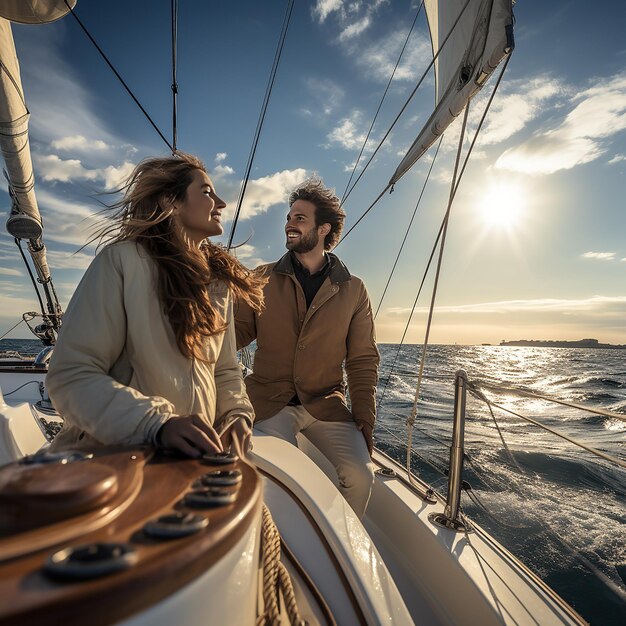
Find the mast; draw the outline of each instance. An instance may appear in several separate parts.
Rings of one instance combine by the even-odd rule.
[[[55,344],[55,334],[60,328],[62,311],[56,295],[46,257],[46,248],[43,241],[43,226],[35,193],[35,181],[29,144],[28,125],[30,114],[24,97],[15,47],[9,20],[26,24],[36,24],[54,21],[65,15],[75,4],[76,0],[66,2],[59,0],[46,2],[36,1],[3,0],[0,5],[0,147],[5,163],[4,174],[8,182],[11,205],[10,214],[6,224],[8,233],[13,236],[21,252],[21,242],[25,239],[37,278],[33,283],[42,307],[43,322],[32,331],[47,345]],[[40,289],[44,292],[45,308],[41,298]]]

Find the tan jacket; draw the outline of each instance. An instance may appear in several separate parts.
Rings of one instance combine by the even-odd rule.
[[[178,349],[171,326],[163,312],[156,289],[157,267],[140,245],[127,241],[107,246],[97,255],[82,279],[68,307],[47,376],[47,386],[53,404],[65,420],[63,429],[55,441],[55,448],[86,447],[96,444],[131,444],[152,443],[160,427],[173,415],[198,413],[217,428],[236,414],[253,419],[253,411],[247,396],[235,352],[235,335],[229,291],[224,283],[216,282],[210,285],[213,304],[230,322],[226,331],[208,339],[205,347],[209,363],[187,359]]]
[[[361,420],[373,426],[375,418],[375,395],[379,359],[369,298],[362,280],[352,276],[338,258],[331,254],[331,271],[307,311],[304,293],[294,273],[289,252],[280,261],[258,268],[269,280],[265,287],[265,310],[257,315],[245,302],[235,306],[236,335],[238,348],[248,345],[252,340],[257,339],[253,373],[246,377],[246,386],[258,420],[263,420],[277,413],[297,394],[303,406],[317,419],[329,421]],[[347,408],[342,366],[344,362],[352,409]]]

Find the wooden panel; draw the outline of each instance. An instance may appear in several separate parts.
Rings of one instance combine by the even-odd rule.
[[[77,462],[84,467],[91,462],[115,468],[119,486],[115,497],[99,510],[79,515],[63,522],[0,539],[0,554],[5,560],[0,566],[0,625],[41,626],[63,623],[87,623],[91,626],[110,624],[156,603],[183,586],[212,566],[237,543],[251,523],[260,516],[261,498],[260,481],[253,467],[241,461],[219,469],[239,469],[244,476],[235,503],[220,508],[198,511],[209,519],[209,527],[189,537],[164,541],[150,539],[140,531],[145,522],[175,510],[189,511],[179,501],[200,476],[214,468],[196,460],[159,456],[150,459],[145,450],[118,451],[97,453],[95,460]],[[103,578],[79,582],[56,582],[44,575],[41,568],[49,554],[62,547],[92,542],[129,542],[137,552],[139,562],[128,570]],[[46,548],[16,558],[18,553],[11,545],[16,543],[24,548],[33,540],[42,541],[47,534]],[[104,517],[106,525],[99,523]]]

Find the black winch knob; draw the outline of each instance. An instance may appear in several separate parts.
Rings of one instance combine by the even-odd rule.
[[[51,555],[46,562],[44,566],[45,573],[53,577],[75,580],[86,580],[111,574],[128,568],[136,563],[138,558],[134,549],[127,544],[117,543],[93,543],[63,549]]]
[[[214,470],[203,475],[199,480],[199,486],[209,487],[224,486],[232,486],[239,485],[242,481],[242,474],[240,470]]]
[[[186,495],[183,500],[183,505],[195,508],[212,508],[232,504],[236,499],[237,493],[221,489],[209,488],[198,489],[191,492]]]
[[[179,538],[191,535],[207,527],[210,522],[206,517],[192,513],[174,512],[160,517],[147,523],[143,529],[144,533],[151,537],[159,539]]]

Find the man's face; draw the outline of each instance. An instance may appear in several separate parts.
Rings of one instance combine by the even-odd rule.
[[[323,239],[320,239],[320,231],[321,227],[316,226],[315,217],[315,205],[307,200],[296,200],[293,204],[287,216],[287,221],[285,229],[286,237],[286,248],[297,253],[307,253],[320,246],[323,251]]]

